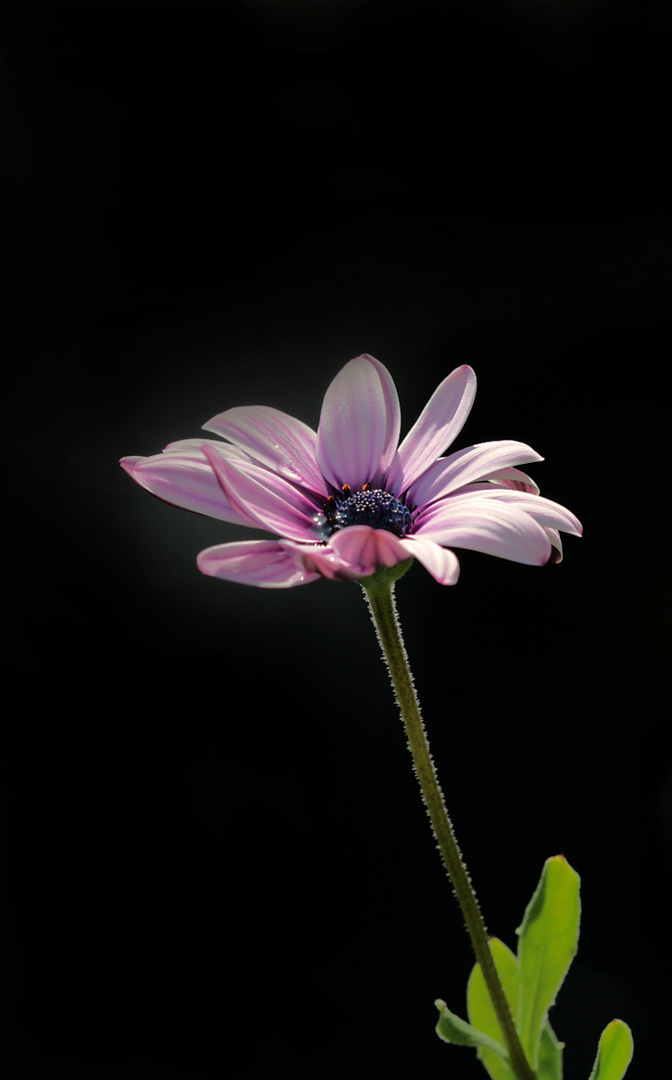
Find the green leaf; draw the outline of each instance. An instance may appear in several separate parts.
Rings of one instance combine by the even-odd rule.
[[[477,963],[472,970],[467,987],[467,1006],[470,1023],[502,1043],[503,1037],[485,982],[480,965]],[[491,938],[489,942],[491,954],[515,1023],[517,1019],[520,990],[520,976],[518,960],[515,955],[503,942],[496,938]]]
[[[596,1060],[592,1071],[589,1080],[622,1080],[632,1059],[634,1047],[631,1031],[627,1024],[620,1020],[614,1020],[605,1028],[600,1038]]]
[[[476,1028],[503,1045],[505,1041],[487,989],[480,964],[476,964],[472,970],[467,987],[467,1005],[469,1021]],[[514,953],[499,939],[492,938],[489,943],[496,968],[515,1023],[517,1019],[520,979],[518,962]],[[479,1058],[493,1080],[508,1080],[512,1075],[509,1063],[485,1047],[479,1047],[478,1052]]]
[[[564,1044],[559,1042],[547,1019],[542,1029],[539,1047],[537,1070],[537,1080],[562,1080],[562,1052]]]
[[[450,1043],[478,1048],[485,1047],[501,1057],[506,1057],[506,1050],[501,1043],[475,1028],[448,1009],[444,1001],[439,999],[434,1002],[440,1013],[439,1021],[436,1026],[436,1032],[442,1040]]]
[[[553,1003],[577,949],[580,917],[579,876],[561,855],[546,860],[539,884],[526,910],[519,934],[518,956],[521,979],[521,993],[519,1029],[522,1045],[533,1067],[537,1068],[542,1031],[548,1010]]]

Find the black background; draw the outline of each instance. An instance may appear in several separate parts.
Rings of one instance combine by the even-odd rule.
[[[460,584],[442,589],[418,566],[398,586],[398,603],[435,760],[489,929],[515,948],[515,931],[547,856],[562,852],[583,877],[582,946],[553,1014],[569,1080],[588,1078],[600,1030],[616,1015],[631,1023],[637,1044],[632,1079],[663,1075],[670,994],[664,986],[672,832],[672,776],[665,674],[669,663],[669,501],[665,493],[670,286],[669,13],[650,2],[272,2],[4,4],[1,31],[8,380],[4,540],[9,603],[4,764],[10,871],[3,918],[10,1027],[5,1075],[35,1078],[260,1078],[286,1071],[299,1079],[479,1077],[473,1051],[445,1046],[433,1035],[436,996],[461,1013],[471,954],[420,803],[390,689],[359,589],[325,582],[287,591],[254,590],[201,577],[194,562],[201,547],[241,536],[241,530],[177,510],[147,496],[117,466],[122,454],[152,454],[231,405],[269,403],[317,425],[322,394],[343,363],[365,350],[386,363],[398,384],[406,430],[440,380],[457,364],[472,363],[480,380],[476,405],[458,444],[507,437],[530,442],[547,460],[532,469],[545,494],[569,506],[585,522],[584,540],[567,539],[564,564],[541,570],[463,552]]]

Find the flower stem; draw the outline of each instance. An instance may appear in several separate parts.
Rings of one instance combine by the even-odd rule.
[[[378,638],[393,684],[413,759],[415,771],[436,840],[453,887],[505,1041],[511,1068],[517,1080],[535,1080],[535,1074],[525,1055],[491,954],[488,936],[478,903],[457,843],[431,756],[398,619],[394,598],[394,576],[391,572],[380,572],[360,581],[366,596]]]

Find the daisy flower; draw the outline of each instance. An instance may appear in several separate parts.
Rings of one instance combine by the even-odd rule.
[[[279,538],[226,543],[207,548],[198,555],[198,569],[211,576],[266,588],[286,588],[324,578],[359,580],[414,557],[444,586],[456,583],[460,564],[453,548],[470,549],[522,563],[538,565],[562,559],[561,531],[581,536],[582,525],[568,509],[540,495],[536,483],[517,467],[543,459],[522,441],[502,440],[478,443],[445,455],[463,427],[474,402],[477,378],[469,365],[460,366],[443,380],[404,439],[399,443],[401,416],[396,386],[384,364],[365,353],[346,364],[326,390],[317,431],[284,412],[268,406],[234,407],[214,417],[202,427],[221,439],[191,439],[170,443],[162,453],[146,457],[123,457],[120,464],[142,488],[176,506],[232,523],[264,530]]]

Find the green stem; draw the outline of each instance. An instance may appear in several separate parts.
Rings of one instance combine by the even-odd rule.
[[[525,1056],[490,950],[488,935],[466,868],[459,850],[431,756],[398,619],[394,599],[394,579],[405,571],[405,563],[391,571],[381,572],[360,581],[366,596],[376,631],[392,681],[406,731],[416,774],[435,837],[453,887],[505,1041],[511,1067],[517,1080],[535,1080],[535,1074]]]

